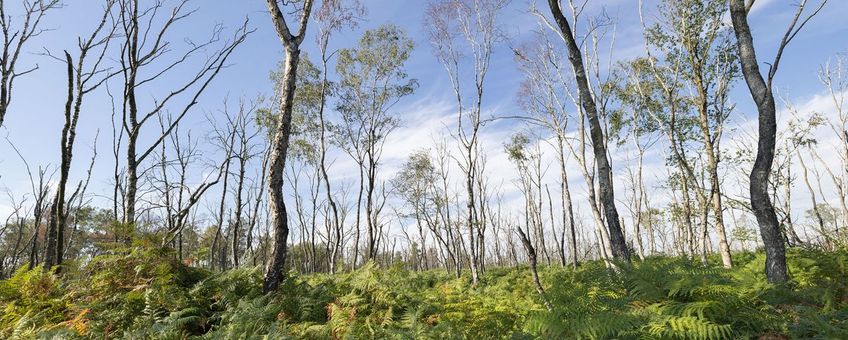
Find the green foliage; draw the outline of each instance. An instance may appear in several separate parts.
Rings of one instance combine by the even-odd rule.
[[[245,268],[213,273],[191,268],[176,261],[173,252],[139,245],[131,248],[116,248],[75,270],[69,268],[59,276],[40,268],[19,270],[10,278],[0,282],[0,338],[19,339],[43,338],[58,339],[91,338],[161,339],[261,339],[272,338],[325,339],[502,339],[547,338],[700,339],[786,338],[834,339],[848,336],[848,253],[791,249],[788,258],[793,281],[785,286],[768,285],[762,272],[764,256],[758,253],[736,253],[737,266],[730,270],[717,267],[704,267],[679,258],[654,257],[612,270],[600,262],[587,262],[577,269],[544,266],[539,272],[554,310],[550,312],[542,307],[526,268],[489,268],[476,286],[465,277],[457,279],[441,269],[414,273],[399,265],[383,269],[371,262],[350,273],[302,275],[290,273],[277,294],[261,294],[262,274],[260,268]]]
[[[0,338],[17,339],[22,339],[34,336],[41,325],[54,325],[63,321],[68,307],[67,301],[62,298],[58,278],[53,274],[39,266],[29,270],[23,267],[16,271],[13,276],[6,280],[0,281],[0,303],[3,313],[0,319]]]

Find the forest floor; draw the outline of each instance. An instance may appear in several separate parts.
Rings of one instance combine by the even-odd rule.
[[[116,249],[81,266],[68,265],[60,276],[40,269],[17,271],[13,277],[0,282],[0,339],[48,338],[53,339],[93,338],[102,339],[181,339],[194,338],[225,339],[282,338],[341,339],[534,339],[611,338],[674,339],[780,339],[799,338],[848,339],[848,251],[790,250],[788,256],[792,282],[782,286],[768,285],[762,272],[765,257],[760,253],[736,253],[734,269],[722,269],[717,260],[709,268],[682,258],[652,257],[612,271],[599,262],[584,262],[576,271],[556,265],[540,267],[541,279],[554,310],[545,310],[526,267],[488,269],[476,287],[467,276],[457,279],[443,269],[417,272],[395,267],[381,269],[370,263],[348,274],[291,274],[277,295],[261,295],[261,269],[245,268],[216,273],[183,265],[167,250],[138,247]]]

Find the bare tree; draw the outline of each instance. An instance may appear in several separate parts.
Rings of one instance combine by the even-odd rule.
[[[170,245],[175,242],[180,260],[183,255],[183,247],[182,236],[185,228],[188,224],[190,215],[205,193],[219,182],[223,173],[224,166],[215,164],[218,173],[213,172],[201,179],[197,185],[189,185],[190,168],[200,156],[197,144],[192,138],[190,131],[186,133],[184,140],[178,126],[169,136],[170,146],[173,150],[173,155],[171,160],[166,151],[167,143],[162,143],[159,164],[161,170],[160,177],[156,179],[161,185],[160,193],[162,197],[162,207],[165,211],[165,222],[166,228],[162,241],[163,246]],[[160,127],[163,131],[170,124],[160,117]],[[172,181],[170,175],[174,173],[178,177]]]
[[[838,153],[842,169],[836,171],[830,170],[829,164],[824,164],[837,191],[840,206],[841,220],[837,225],[848,226],[848,110],[845,106],[845,99],[848,88],[848,55],[839,55],[825,63],[819,73],[819,79],[826,89],[830,97],[835,110],[836,116],[827,122],[833,132],[837,136],[840,143]]]
[[[553,307],[547,296],[539,278],[537,267],[537,256],[536,251],[526,233],[518,226],[516,229],[522,243],[528,256],[531,274],[532,276],[534,285],[542,300],[545,307],[548,311],[552,311]]]
[[[613,256],[619,260],[626,261],[630,260],[626,242],[623,235],[617,210],[615,206],[614,188],[612,180],[612,169],[608,157],[604,134],[599,118],[596,104],[591,92],[581,50],[576,40],[568,20],[561,10],[559,0],[548,0],[549,6],[562,37],[565,42],[577,85],[579,101],[588,118],[591,138],[597,171],[600,196],[609,232]]]
[[[57,184],[51,211],[51,218],[46,237],[46,254],[43,262],[47,268],[62,264],[63,250],[68,211],[66,204],[66,191],[72,159],[77,125],[82,108],[84,96],[95,90],[119,72],[111,70],[103,62],[118,25],[108,23],[113,8],[117,0],[107,0],[101,17],[96,27],[88,37],[78,37],[78,52],[75,63],[70,53],[65,50],[64,61],[67,66],[68,95],[66,100],[64,116],[65,120],[62,132],[60,146],[61,159],[59,169],[59,180]]]
[[[532,115],[527,120],[548,130],[554,137],[552,142],[547,139],[556,152],[560,175],[560,198],[563,230],[561,243],[565,243],[565,228],[570,231],[569,241],[572,253],[572,265],[575,269],[578,265],[576,233],[574,217],[574,212],[568,180],[567,163],[571,153],[569,138],[567,134],[569,114],[566,106],[568,89],[567,83],[564,78],[560,55],[556,52],[547,35],[539,32],[539,41],[520,50],[515,50],[521,69],[525,73],[526,77],[519,91],[518,100],[522,107]],[[591,202],[596,202],[593,184],[589,194]],[[563,248],[561,252],[562,261],[565,266],[565,253]],[[583,160],[577,160],[587,169]],[[596,205],[592,204],[594,212]],[[599,221],[601,215],[597,214]]]
[[[215,231],[210,249],[210,264],[214,269],[216,254],[219,253],[218,258],[219,266],[223,271],[227,259],[225,255],[227,245],[225,243],[219,251],[218,246],[219,239],[222,237],[222,232],[226,219],[225,214],[227,198],[229,191],[230,168],[234,157],[239,121],[246,118],[241,115],[241,110],[234,118],[229,112],[229,105],[225,99],[223,113],[227,120],[222,128],[216,128],[212,138],[218,148],[224,151],[224,159],[220,167],[223,177],[221,194],[216,215]]]
[[[196,12],[187,8],[188,0],[178,0],[174,6],[166,6],[166,0],[157,0],[148,7],[141,7],[138,0],[120,0],[119,5],[119,27],[122,38],[120,62],[123,76],[123,128],[126,135],[126,186],[124,196],[124,224],[131,226],[135,223],[139,173],[139,165],[151,155],[198,102],[199,98],[226,65],[228,58],[252,31],[247,30],[247,20],[242,27],[236,30],[232,38],[219,44],[224,27],[216,25],[209,39],[199,43],[188,41],[188,47],[182,52],[178,52],[169,60],[174,45],[166,39],[177,24]],[[161,96],[153,95],[154,99],[147,105],[136,96],[139,89],[147,87],[164,88],[158,81],[165,76],[188,65],[197,65],[195,72],[185,80],[171,83],[173,89]],[[167,128],[145,146],[138,145],[144,126],[165,110],[177,112]],[[207,56],[201,59],[196,57],[205,51]],[[217,43],[221,46],[211,51]]]
[[[475,285],[479,279],[479,274],[485,252],[483,235],[485,228],[480,221],[484,219],[477,205],[483,201],[476,177],[480,171],[480,158],[479,133],[484,122],[482,118],[484,87],[494,49],[502,36],[497,25],[497,20],[503,8],[508,4],[508,0],[443,0],[431,4],[426,14],[425,23],[436,56],[445,68],[451,81],[458,110],[456,132],[451,135],[459,142],[461,155],[455,158],[464,174],[466,197],[466,225],[468,233],[472,281]],[[473,90],[470,97],[466,91],[460,76],[466,55],[463,51],[469,51],[468,56],[472,61],[474,75]]]
[[[2,256],[0,259],[0,277],[5,278],[11,275],[11,272],[18,266],[18,262],[26,247],[21,247],[25,232],[26,224],[25,214],[27,213],[24,207],[27,201],[26,196],[19,200],[16,197],[11,191],[7,191],[12,211],[7,217],[0,232],[0,236],[5,238],[9,235],[14,234],[14,245],[10,247],[8,243],[4,244]],[[14,226],[15,230],[9,230],[13,228]]]
[[[7,141],[24,164],[30,183],[31,194],[34,200],[33,206],[31,210],[33,218],[33,230],[30,238],[26,244],[25,248],[29,246],[30,252],[29,257],[28,268],[32,270],[39,262],[38,258],[39,250],[39,239],[40,231],[45,216],[49,216],[49,197],[51,189],[50,184],[52,180],[55,170],[48,175],[49,167],[43,167],[39,166],[36,176],[34,176],[31,167],[19,149],[7,138]]]
[[[750,198],[753,211],[758,223],[766,254],[765,272],[769,283],[782,283],[788,280],[784,242],[774,208],[769,197],[769,179],[775,152],[777,127],[775,102],[772,86],[785,47],[796,37],[798,33],[826,4],[828,0],[823,0],[811,13],[802,18],[808,0],[801,0],[791,22],[778,46],[774,59],[770,66],[766,77],[760,72],[748,19],[748,12],[755,1],[730,0],[729,5],[734,31],[736,35],[739,57],[744,77],[759,113],[758,126],[759,132],[757,154],[750,176]]]
[[[259,130],[250,131],[250,123],[255,114],[260,101],[257,100],[250,103],[240,102],[238,114],[234,123],[234,127],[236,134],[238,149],[233,151],[233,156],[237,163],[236,183],[234,207],[235,208],[233,225],[231,229],[232,235],[231,246],[233,267],[238,267],[240,256],[240,241],[243,230],[243,224],[246,219],[243,215],[246,205],[244,193],[246,182],[246,174],[249,162],[259,154],[256,151],[256,144],[254,140],[259,134]]]
[[[38,66],[23,70],[18,70],[17,65],[21,53],[29,40],[42,34],[47,30],[40,27],[42,20],[49,11],[61,7],[60,0],[37,0],[31,1],[27,0],[21,1],[24,11],[23,20],[18,28],[15,23],[12,15],[7,13],[7,7],[4,0],[0,0],[0,30],[3,36],[2,55],[0,59],[0,128],[3,125],[8,108],[12,98],[14,81],[19,77],[35,71]]]

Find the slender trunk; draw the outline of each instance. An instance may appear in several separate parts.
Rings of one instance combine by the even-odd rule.
[[[706,90],[700,77],[697,77],[695,83],[698,88],[700,105],[699,106],[699,121],[701,128],[703,140],[707,158],[707,165],[711,188],[711,201],[713,209],[716,230],[719,243],[719,251],[722,259],[722,263],[725,268],[732,268],[732,259],[727,241],[726,231],[723,216],[723,209],[721,195],[721,189],[718,171],[719,159],[719,152],[716,147],[716,143],[711,135],[709,124],[708,100]]]
[[[72,157],[76,126],[79,112],[79,104],[76,106],[77,110],[72,112],[72,104],[74,101],[74,74],[73,61],[69,53],[65,52],[67,68],[68,84],[68,88],[67,99],[65,107],[65,123],[62,132],[60,149],[61,153],[60,176],[56,191],[55,197],[51,211],[53,215],[47,230],[46,253],[44,259],[45,267],[50,268],[62,263],[64,232],[67,221],[66,222],[65,194]]]
[[[566,229],[565,219],[563,219],[563,223],[561,231],[561,235],[557,236],[555,224],[555,220],[552,197],[549,189],[547,185],[545,185],[546,192],[548,199],[549,216],[551,221],[554,240],[557,246],[558,255],[559,255],[560,264],[564,267],[567,265],[567,259],[565,247]]]
[[[280,106],[282,110],[281,115],[277,121],[276,130],[271,147],[271,151],[269,159],[268,180],[268,191],[269,211],[274,232],[274,239],[271,260],[266,271],[263,286],[263,292],[268,293],[276,290],[285,278],[285,266],[287,251],[287,242],[289,230],[283,191],[283,184],[286,158],[289,145],[289,140],[291,129],[293,99],[296,85],[296,75],[300,53],[299,47],[289,44],[285,49],[285,61],[281,101]]]
[[[477,224],[474,188],[474,175],[473,170],[475,160],[472,153],[472,146],[466,144],[466,160],[468,167],[466,177],[467,200],[466,204],[467,210],[467,224],[469,235],[469,261],[472,279],[472,284],[476,285],[479,279],[478,266],[476,255],[475,241],[476,237],[475,228],[475,224]]]
[[[600,196],[606,220],[613,255],[617,260],[629,262],[630,258],[626,243],[620,225],[618,213],[615,206],[614,187],[611,175],[612,171],[604,141],[604,134],[599,119],[596,105],[592,97],[580,49],[576,42],[570,26],[560,9],[559,0],[548,0],[549,6],[566,42],[570,62],[571,62],[578,88],[578,94],[581,105],[587,114],[590,126],[590,133],[597,170]]]
[[[232,249],[232,259],[234,268],[239,268],[239,254],[240,232],[242,224],[243,202],[243,192],[247,159],[246,140],[242,140],[242,149],[239,156],[239,169],[235,202],[235,211],[232,232],[233,237],[231,245]],[[247,138],[243,136],[242,138]]]
[[[361,226],[361,212],[362,198],[364,190],[364,174],[363,165],[359,163],[359,186],[357,198],[356,217],[355,226],[353,264],[351,265],[355,268],[358,264],[360,248]]]
[[[543,302],[544,305],[548,311],[552,311],[553,309],[551,302],[550,302],[540,281],[537,268],[537,257],[536,252],[526,234],[518,227],[517,229],[523,245],[528,256],[530,269],[534,285]]]
[[[691,201],[689,190],[689,185],[685,178],[682,182],[683,208],[684,214],[685,228],[689,253],[690,257],[694,260],[695,254],[695,233],[693,224],[692,220]]]
[[[776,114],[775,103],[770,84],[773,74],[770,70],[769,82],[767,86],[760,72],[749,25],[747,21],[747,11],[743,0],[730,0],[730,8],[731,18],[737,39],[738,51],[742,67],[742,72],[758,110],[758,128],[759,134],[756,158],[750,176],[750,198],[753,211],[758,223],[766,254],[765,272],[769,283],[782,283],[788,280],[785,252],[785,247],[775,212],[768,193],[769,178],[775,153],[776,139]]]
[[[643,197],[642,176],[643,169],[644,151],[638,141],[638,134],[635,134],[635,143],[639,149],[638,162],[636,172],[636,177],[633,183],[633,189],[634,215],[633,219],[634,227],[634,237],[636,244],[639,258],[644,261],[645,257],[645,252],[641,236],[642,210]]]
[[[648,199],[646,187],[643,181],[639,183],[641,188],[640,190],[643,198],[642,200],[646,207],[647,215],[641,215],[646,216],[646,220],[647,224],[646,228],[648,237],[649,247],[649,255],[654,255],[656,252],[656,244],[654,232],[653,218],[653,214],[650,206],[650,202]]]
[[[800,148],[795,150],[796,151],[802,170],[803,178],[810,195],[812,206],[811,210],[813,211],[815,217],[821,232],[826,238],[827,232],[826,234],[825,223],[820,211],[817,201],[816,194],[809,180],[808,168],[804,159],[800,152]]]
[[[367,184],[366,189],[365,215],[366,221],[366,226],[368,230],[367,259],[371,260],[375,258],[379,250],[379,245],[377,241],[378,237],[379,237],[374,215],[374,194],[376,183],[376,166],[374,158],[369,150],[368,165],[368,169],[366,173]]]
[[[218,242],[222,234],[223,225],[225,221],[224,217],[226,204],[226,199],[228,187],[229,171],[231,163],[231,150],[235,135],[235,129],[231,133],[229,141],[224,141],[226,150],[226,157],[223,170],[223,174],[222,191],[217,214],[216,229],[210,250],[210,266],[214,269]],[[219,261],[223,264],[224,260],[222,257]],[[223,265],[219,269],[224,270]]]
[[[326,140],[326,124],[324,112],[326,103],[328,82],[327,79],[327,66],[328,58],[326,55],[326,48],[322,48],[322,81],[320,91],[321,98],[319,110],[320,138],[320,160],[319,162],[321,175],[323,178],[325,194],[329,206],[332,219],[329,222],[331,230],[334,230],[335,236],[328,235],[328,243],[331,244],[329,254],[329,272],[334,274],[337,270],[337,261],[342,239],[342,229],[337,206],[332,194],[331,185],[328,175],[326,160],[327,147]]]

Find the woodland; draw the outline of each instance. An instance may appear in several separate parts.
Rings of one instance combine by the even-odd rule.
[[[219,24],[199,28],[213,0],[92,0],[96,9],[77,21],[82,31],[67,50],[44,43],[60,30],[54,23],[79,4],[68,0],[0,0],[0,132],[9,151],[0,154],[0,339],[848,339],[848,107],[848,53],[831,55],[813,75],[825,109],[792,103],[787,56],[807,53],[794,45],[838,0],[678,0],[626,1],[626,13],[603,10],[614,1],[573,0],[427,0],[416,24],[370,21],[376,0],[245,0],[262,6],[235,25]],[[210,96],[213,91],[235,87],[222,78],[242,67],[270,70],[263,93]],[[31,97],[19,84],[60,83],[62,106],[41,114],[24,109]],[[24,114],[63,124],[36,148],[21,148],[10,132],[27,130]],[[628,57],[613,58],[620,21],[627,15],[642,42]],[[239,57],[265,31],[280,55]],[[442,78],[440,102],[427,101],[428,72]],[[754,12],[776,3],[790,14],[765,20]],[[448,110],[441,119],[424,124],[419,115],[443,105]],[[59,151],[48,163],[33,160],[46,150]],[[505,85],[515,109],[501,109]],[[41,64],[61,65],[62,72],[45,72]],[[439,66],[421,71],[419,57]],[[194,28],[206,33],[205,38],[186,38]],[[9,178],[26,178],[26,185],[10,185]],[[516,34],[518,12],[525,32]],[[423,110],[409,109],[417,97]]]

